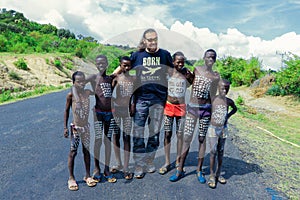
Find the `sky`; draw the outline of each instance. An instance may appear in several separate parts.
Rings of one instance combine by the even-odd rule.
[[[251,0],[217,0],[213,1],[205,0],[188,0],[184,1],[174,0],[122,0],[118,1],[112,0],[46,0],[28,0],[24,1],[16,0],[0,0],[0,7],[23,13],[25,17],[32,21],[44,24],[51,24],[60,28],[68,29],[77,35],[91,36],[101,43],[105,43],[111,39],[132,31],[150,28],[166,30],[184,35],[202,49],[207,49],[212,48],[216,50],[219,58],[230,56],[247,59],[253,57],[257,57],[262,63],[264,69],[270,69],[277,70],[281,68],[282,64],[282,59],[287,59],[289,55],[294,54],[300,56],[300,26],[298,20],[300,17],[300,0],[275,0],[271,1]],[[169,43],[180,43],[180,40],[174,40]],[[198,59],[202,58],[201,51],[199,50]],[[136,46],[140,39],[141,35],[136,40]],[[198,49],[193,46],[192,48],[196,53]],[[185,42],[182,46],[190,47]],[[190,59],[194,59],[195,52]],[[188,59],[190,55],[185,55]]]

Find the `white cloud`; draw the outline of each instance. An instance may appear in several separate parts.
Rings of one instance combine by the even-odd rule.
[[[42,0],[38,3],[34,0],[21,1],[17,0],[1,0],[1,8],[13,9],[24,14],[28,19],[42,23],[50,23],[61,28],[69,29],[76,34],[89,35],[100,41],[105,41],[116,36],[129,31],[153,27],[157,29],[168,29],[186,36],[197,44],[204,50],[210,48],[215,49],[220,57],[230,55],[247,59],[252,56],[257,57],[262,61],[266,68],[273,68],[278,69],[281,64],[281,55],[276,55],[276,51],[281,52],[291,52],[300,56],[300,36],[294,32],[290,32],[282,35],[271,40],[264,40],[258,37],[248,36],[244,34],[235,28],[228,28],[225,33],[214,33],[208,28],[198,28],[190,21],[181,22],[175,21],[171,12],[168,4],[162,4],[158,5],[153,1],[148,1],[147,5],[135,0],[132,1],[126,0],[117,1],[113,0],[108,1],[98,0],[87,0],[83,1],[77,0],[65,0],[67,1],[56,0],[48,1]],[[261,4],[253,4],[249,12],[245,14],[249,20],[266,13],[270,14],[284,5],[276,5],[264,12],[258,10]],[[295,5],[299,5],[299,0],[289,0]],[[272,24],[272,27],[277,26],[282,27],[283,23]],[[216,5],[209,4],[213,10]],[[259,32],[265,32],[261,29],[258,29]],[[136,42],[140,39],[136,37]],[[199,54],[199,59],[203,56]],[[274,23],[271,19],[270,23]]]
[[[53,9],[48,12],[44,14],[44,18],[40,20],[39,19],[39,23],[46,24],[50,23],[51,24],[58,27],[63,27],[67,24],[65,24],[65,20],[61,14],[56,10]]]
[[[300,50],[299,46],[300,42],[300,35],[297,35],[295,32],[287,33],[283,35],[272,40],[263,40],[258,37],[249,36],[245,35],[236,29],[227,29],[227,32],[218,34],[213,33],[207,28],[198,28],[193,25],[192,22],[186,22],[183,24],[177,21],[171,26],[170,30],[180,33],[192,39],[198,43],[204,50],[211,48],[215,49],[220,57],[227,56],[232,56],[234,57],[248,59],[252,57],[258,57],[262,62],[264,69],[279,69],[281,65],[281,56],[277,54],[276,56],[276,51],[281,52],[291,52],[294,54],[300,55]]]

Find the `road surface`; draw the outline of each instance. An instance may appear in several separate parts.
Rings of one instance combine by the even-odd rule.
[[[274,191],[260,181],[259,174],[264,172],[254,163],[247,163],[241,160],[238,149],[231,143],[232,138],[227,139],[225,147],[224,163],[222,172],[228,181],[225,185],[218,184],[216,189],[211,189],[205,184],[200,184],[196,179],[197,152],[197,140],[193,140],[186,164],[186,176],[182,179],[175,183],[169,182],[169,177],[174,173],[175,169],[163,176],[157,173],[147,175],[142,179],[135,179],[128,181],[122,178],[122,174],[115,174],[118,179],[117,183],[109,183],[104,180],[95,187],[89,188],[82,180],[84,173],[84,169],[81,146],[75,161],[75,175],[79,185],[79,191],[69,191],[67,187],[68,174],[67,159],[69,148],[69,139],[63,138],[63,115],[67,91],[63,91],[0,106],[0,168],[0,199],[116,199],[173,199],[253,199],[283,199],[274,195]],[[163,134],[161,134],[160,147],[155,160],[155,164],[158,169],[164,163],[163,144]],[[209,175],[209,153],[205,156],[204,172]],[[173,136],[171,159],[175,158],[175,140]],[[104,147],[102,144],[101,153],[101,161],[104,162]],[[133,161],[131,157],[130,167],[133,168]],[[93,106],[94,100],[91,96],[91,103]],[[116,163],[112,157],[112,165]],[[92,127],[91,133],[92,137],[94,132]],[[93,171],[93,160],[91,164]]]

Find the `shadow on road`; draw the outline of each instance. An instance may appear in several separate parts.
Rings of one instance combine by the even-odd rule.
[[[263,171],[260,166],[254,163],[248,163],[240,159],[233,158],[226,156],[225,155],[223,159],[222,172],[222,177],[223,175],[225,179],[228,179],[233,176],[236,175],[240,176],[243,175],[255,172],[256,174],[260,174],[264,172]],[[196,174],[196,170],[198,162],[198,152],[196,151],[192,151],[194,152],[189,152],[185,164],[184,168],[188,168],[193,167],[191,168],[195,170],[187,170],[186,176],[192,175]],[[205,157],[203,166],[203,170],[205,174],[210,174],[209,167],[209,153],[207,153]],[[158,156],[160,157],[156,157],[156,160],[157,166],[161,166],[164,162],[164,156]],[[175,153],[171,153],[171,157],[176,157]],[[174,162],[173,164],[172,162],[173,166],[175,166]]]

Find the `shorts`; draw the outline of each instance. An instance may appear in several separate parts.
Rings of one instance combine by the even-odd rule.
[[[214,137],[227,138],[228,136],[228,130],[227,126],[223,127],[219,127],[211,125],[208,127],[207,136],[210,137]]]
[[[211,115],[211,104],[204,104],[200,105],[190,104],[187,107],[187,112],[195,116],[196,117],[202,118],[205,117],[210,117]]]
[[[81,138],[82,145],[88,150],[89,150],[90,144],[90,128],[89,124],[83,127],[75,126],[75,125],[71,123],[70,125],[70,129],[71,135],[70,133],[71,145],[71,151],[77,151],[78,149],[79,143]]]
[[[186,104],[172,104],[168,102],[166,102],[164,109],[164,114],[171,117],[184,116],[185,116],[186,112]]]
[[[98,121],[110,122],[113,117],[113,113],[108,111],[109,112],[103,111],[96,111],[95,109],[95,112],[97,120]]]

